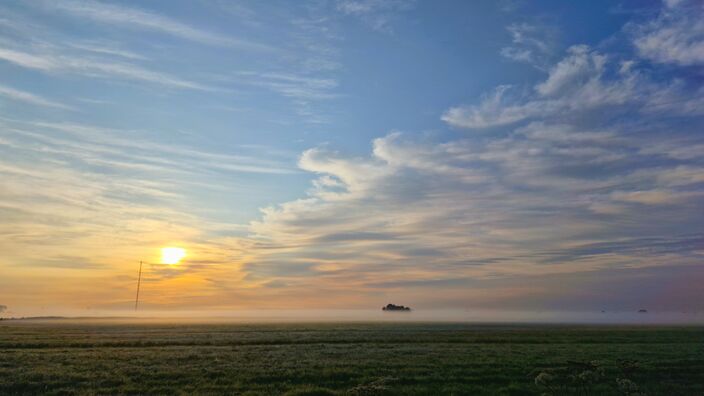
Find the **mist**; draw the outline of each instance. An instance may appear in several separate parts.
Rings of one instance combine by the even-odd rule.
[[[315,322],[457,322],[461,323],[550,324],[690,324],[704,324],[704,312],[638,311],[578,311],[478,310],[444,309],[414,310],[410,312],[385,312],[380,310],[346,309],[314,309],[284,310],[265,309],[261,310],[183,310],[177,311],[155,310],[133,311],[135,310],[105,310],[101,311],[69,310],[51,314],[45,312],[29,311],[20,315],[5,315],[5,317],[26,318],[36,320],[78,319],[83,320],[116,320],[128,322],[157,321],[197,323],[266,323]]]

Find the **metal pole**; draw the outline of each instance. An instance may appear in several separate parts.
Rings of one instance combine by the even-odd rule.
[[[142,261],[140,261],[139,275],[138,278],[137,290],[135,302],[135,311],[136,311],[138,307],[138,303],[140,287],[141,279],[142,265]]]

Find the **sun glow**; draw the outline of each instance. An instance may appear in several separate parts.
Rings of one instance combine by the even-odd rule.
[[[165,247],[161,249],[161,263],[166,264],[172,265],[177,264],[187,255],[185,249],[176,247]]]

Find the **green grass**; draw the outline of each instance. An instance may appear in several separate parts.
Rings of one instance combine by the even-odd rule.
[[[0,394],[148,394],[345,395],[349,394],[452,395],[628,394],[617,387],[616,378],[627,378],[637,385],[639,394],[658,395],[704,395],[704,329],[696,327],[670,327],[508,326],[453,324],[259,324],[122,324],[108,323],[0,321]],[[588,362],[599,361],[599,378],[585,382],[569,376],[579,374],[585,370],[570,368],[569,361]],[[554,379],[547,387],[536,385],[535,376],[544,371]],[[635,369],[624,372],[622,360],[637,361]]]

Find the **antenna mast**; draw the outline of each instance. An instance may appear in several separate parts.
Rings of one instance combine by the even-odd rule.
[[[135,311],[137,310],[138,306],[139,293],[140,289],[141,279],[142,265],[142,261],[140,261],[139,273],[138,280],[136,296],[135,303]]]

